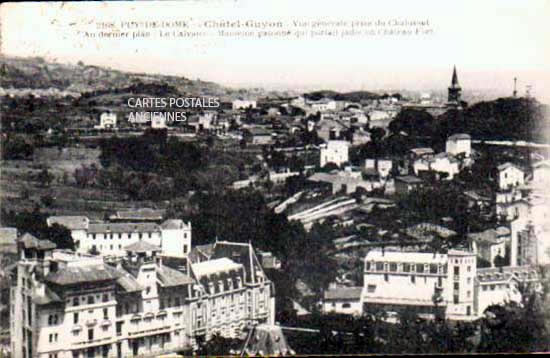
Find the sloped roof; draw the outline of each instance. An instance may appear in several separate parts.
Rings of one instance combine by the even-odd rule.
[[[355,300],[359,301],[361,297],[362,291],[362,287],[340,287],[336,288],[330,289],[324,292],[324,300]]]
[[[233,270],[237,270],[241,269],[244,265],[236,263],[227,257],[222,257],[224,258],[214,259],[194,264],[192,264],[192,269],[197,277],[208,276],[215,273],[226,272]]]
[[[66,267],[57,271],[49,273],[45,279],[49,282],[60,285],[69,285],[87,282],[115,280],[122,276],[122,273],[106,264],[102,264],[100,265]]]
[[[454,140],[452,141],[461,140],[466,140],[471,139],[471,136],[467,134],[463,133],[459,133],[461,134],[455,134],[450,136],[447,140]]]
[[[521,168],[514,164],[510,162],[506,162],[506,163],[500,165],[496,168],[500,171],[502,171],[509,168],[516,168],[517,170],[524,171]]]
[[[143,240],[140,240],[132,244],[125,246],[124,249],[125,251],[140,252],[144,252],[161,251],[160,247],[149,243]]]
[[[295,355],[295,353],[289,346],[281,328],[274,325],[261,324],[254,327],[250,332],[246,340],[242,353],[245,356],[284,356]]]
[[[192,284],[194,282],[192,278],[188,275],[184,273],[166,266],[161,266],[157,273],[159,279],[162,287],[168,287],[179,286],[188,284]]]
[[[40,305],[46,305],[52,303],[63,302],[63,300],[54,292],[50,289],[46,287],[45,291],[45,295],[33,295],[32,300],[35,304]]]
[[[89,219],[85,216],[52,216],[47,219],[48,227],[54,224],[58,224],[64,226],[70,230],[79,230],[86,229],[89,223]]]
[[[427,147],[424,147],[420,148],[414,148],[409,151],[418,156],[430,154],[434,154],[434,150],[431,148]]]
[[[121,286],[125,292],[136,292],[141,291],[144,289],[131,274],[122,269],[118,269],[118,270],[121,274],[121,275],[117,280],[117,284]]]
[[[229,258],[234,262],[242,265],[245,270],[245,278],[246,282],[253,283],[257,282],[259,273],[263,275],[263,270],[251,244],[239,242],[217,241],[214,246],[214,252],[212,256],[213,259],[222,258]]]
[[[113,216],[112,214],[111,219],[128,220],[132,220],[136,219],[141,220],[161,220],[165,214],[165,210],[157,209],[143,208],[133,210],[129,210],[117,211]]]
[[[90,224],[88,229],[88,233],[118,233],[141,232],[160,232],[160,226],[154,223],[100,223],[98,224]]]
[[[162,229],[166,229],[171,230],[180,229],[187,226],[181,219],[169,219],[165,221],[160,225]]]
[[[24,248],[29,249],[34,249],[45,250],[52,249],[56,248],[56,246],[53,242],[46,240],[41,240],[28,233],[26,233],[17,241],[22,244]]]
[[[409,184],[413,184],[422,183],[423,181],[419,178],[414,176],[408,175],[404,176],[398,176],[394,179],[397,181],[401,181]]]

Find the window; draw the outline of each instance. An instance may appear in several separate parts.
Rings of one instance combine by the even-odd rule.
[[[424,264],[417,264],[416,267],[416,272],[419,273],[423,273],[424,271]]]
[[[386,272],[386,274],[384,274],[384,280],[387,282],[389,282],[389,276]]]
[[[79,319],[79,315],[76,311],[74,314],[73,312],[73,323],[76,324],[78,323]]]
[[[471,266],[467,266],[467,272],[471,272]]]
[[[96,239],[96,234],[92,234],[93,241],[94,240]]]
[[[122,330],[123,322],[117,322],[116,325],[116,332],[117,336],[123,335],[122,334]]]
[[[453,302],[454,304],[458,304],[459,302],[459,297],[458,295],[454,295],[453,298]]]
[[[416,277],[413,275],[410,276],[411,282],[412,283],[414,284],[416,281]]]
[[[88,302],[86,303],[90,304],[94,304],[95,300],[94,301],[94,296],[90,296],[92,295],[88,296]]]
[[[73,306],[79,306],[79,297],[74,297],[73,300]]]
[[[454,290],[457,291],[459,290],[459,284],[460,283],[456,282],[454,284]]]
[[[429,269],[431,274],[437,274],[438,270],[438,266],[435,264],[430,264]]]
[[[390,263],[389,271],[390,270],[392,272],[396,272],[397,270],[397,263]]]
[[[379,271],[383,271],[384,269],[384,263],[380,262],[377,262],[376,265],[376,270]]]
[[[403,272],[410,272],[411,268],[411,265],[407,263],[404,263],[403,266]]]
[[[103,317],[106,321],[108,318],[108,310],[109,309],[105,308],[103,310]]]
[[[459,266],[455,266],[454,269],[454,274],[455,276],[459,276],[460,272],[460,268]]]
[[[342,303],[342,308],[351,308],[351,304],[349,303],[344,303],[343,305]]]
[[[471,294],[471,291],[467,291],[467,298],[470,298]]]
[[[109,294],[105,293],[106,294],[103,294],[102,298],[102,302],[108,302],[109,300]]]
[[[368,293],[374,293],[376,289],[376,285],[368,285],[367,287]]]
[[[368,262],[366,264],[366,270],[369,271],[371,270],[371,264],[372,263]]]
[[[92,329],[88,329],[88,340],[93,340],[94,338],[94,330]]]

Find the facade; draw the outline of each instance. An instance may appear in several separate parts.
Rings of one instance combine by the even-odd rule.
[[[550,185],[550,162],[548,161],[542,161],[533,165],[533,178],[532,182],[535,184]]]
[[[458,161],[454,157],[450,156],[446,153],[439,153],[428,159],[421,158],[416,160],[413,164],[413,170],[416,176],[423,171],[435,172],[435,173],[439,174],[443,173],[446,174],[446,180],[452,180],[454,176],[458,174],[460,170]]]
[[[113,129],[117,127],[117,115],[114,113],[105,112],[100,115],[100,124],[94,127],[94,128],[99,129]]]
[[[420,178],[413,176],[399,176],[395,178],[395,193],[402,195],[408,194],[414,190],[415,190],[421,186],[423,182]]]
[[[160,248],[142,241],[126,246],[127,256],[118,261],[106,262],[100,257],[54,249],[55,245],[48,241],[37,239],[27,234],[19,242],[20,260],[12,273],[12,311],[15,319],[11,323],[11,347],[15,357],[62,358],[85,357],[151,357],[179,350],[191,349],[201,340],[208,340],[214,332],[230,337],[242,334],[242,328],[252,324],[274,324],[274,302],[272,286],[255,259],[254,251],[250,245],[244,244],[243,257],[232,255],[225,247],[242,244],[222,243],[215,250],[216,259],[179,270],[168,266],[159,255]],[[218,256],[229,254],[232,258]]]
[[[523,170],[511,163],[507,162],[497,167],[497,174],[498,188],[501,190],[508,190],[515,187],[525,184],[525,175]]]
[[[363,287],[336,287],[334,288],[330,288],[324,292],[322,308],[323,313],[333,313],[357,315],[361,315],[363,311],[363,303],[362,299],[363,293]]]
[[[114,222],[90,223],[88,218],[81,216],[54,216],[47,220],[49,226],[56,223],[67,227],[70,231],[78,252],[82,253],[95,252],[105,256],[124,256],[126,252],[124,247],[138,241],[143,240],[153,245],[161,247],[163,256],[186,257],[191,249],[191,222],[186,223],[178,219],[169,219],[160,224],[153,222]]]
[[[490,263],[491,267],[495,267],[495,259],[500,256],[503,260],[506,255],[506,247],[510,242],[510,230],[505,227],[500,227],[496,229],[489,229],[482,232],[468,234],[468,238],[471,242],[473,252],[477,254],[479,258],[483,259]]]
[[[390,175],[393,165],[393,164],[392,160],[388,159],[366,159],[365,162],[365,169],[376,169],[376,170],[381,178],[386,178]]]
[[[451,250],[446,254],[431,253],[370,251],[365,258],[364,285],[364,294],[363,299],[366,309],[373,308],[382,309],[390,313],[395,313],[405,308],[412,309],[422,316],[433,316],[438,311],[444,312],[449,319],[460,320],[473,320],[478,316],[474,309],[474,281],[476,274],[476,259],[473,253]]]
[[[456,156],[462,153],[468,159],[471,155],[471,137],[467,134],[454,134],[447,139],[446,144],[446,153]]]
[[[323,167],[328,163],[333,163],[339,166],[349,161],[349,142],[340,140],[329,140],[325,148],[321,148],[320,155],[320,166]]]

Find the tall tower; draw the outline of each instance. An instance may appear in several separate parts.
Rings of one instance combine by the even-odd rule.
[[[461,96],[461,88],[458,81],[458,78],[456,70],[456,66],[454,66],[453,71],[452,79],[451,81],[451,85],[448,89],[448,103],[449,105],[460,106]]]

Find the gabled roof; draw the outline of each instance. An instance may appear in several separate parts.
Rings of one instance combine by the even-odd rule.
[[[547,160],[543,160],[538,162],[533,165],[533,168],[537,169],[542,168],[550,168],[550,161]]]
[[[55,272],[51,272],[46,276],[45,280],[58,285],[69,285],[90,282],[117,280],[122,274],[122,273],[106,264],[99,264],[101,265],[80,266],[66,267]]]
[[[408,175],[406,176],[399,176],[395,177],[395,180],[398,181],[404,182],[408,184],[416,184],[424,182],[419,178],[414,176]]]
[[[264,272],[251,244],[237,242],[217,241],[214,246],[214,253],[212,256],[213,259],[220,258],[229,258],[234,262],[242,265],[245,270],[245,280],[249,283],[257,283],[259,274],[265,278]]]
[[[143,240],[140,240],[132,244],[125,246],[124,249],[126,251],[136,252],[140,253],[145,252],[162,251],[160,247],[149,243]]]
[[[25,249],[33,249],[44,250],[55,249],[56,245],[52,242],[47,240],[41,240],[28,233],[26,233],[17,241],[22,244]]]
[[[118,270],[121,274],[121,275],[117,280],[117,284],[126,292],[138,292],[143,290],[143,288],[131,274],[122,269],[118,269]]]
[[[498,171],[502,171],[507,169],[510,168],[516,168],[518,170],[523,171],[520,167],[512,163],[508,162],[507,162],[503,164],[502,164],[497,167]]]
[[[362,291],[362,287],[340,287],[336,288],[330,289],[324,292],[324,300],[355,300],[359,301],[361,297]]]
[[[58,224],[64,226],[70,230],[79,230],[86,229],[89,224],[89,219],[85,216],[52,216],[47,219],[48,226],[52,226],[54,224]]]

